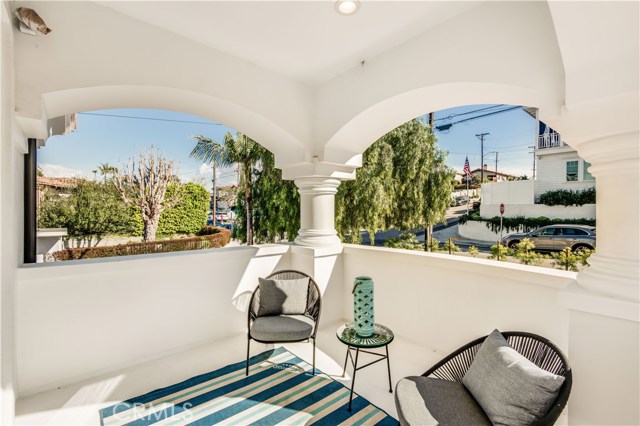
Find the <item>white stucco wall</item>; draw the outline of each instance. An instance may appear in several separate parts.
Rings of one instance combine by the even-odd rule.
[[[0,62],[0,423],[5,424],[13,424],[15,396],[15,318],[16,267],[22,261],[22,195],[23,155],[26,142],[13,114],[15,107],[13,96],[14,90],[14,55],[12,25],[13,16],[7,11],[7,3],[3,2],[0,8],[0,43],[2,47]]]
[[[413,251],[346,245],[344,249],[344,281],[343,298],[352,301],[351,284],[356,276],[363,275],[371,276],[375,283],[375,320],[390,327],[394,333],[428,348],[433,348],[446,354],[468,342],[497,328],[501,330],[525,330],[547,337],[566,352],[568,347],[568,310],[559,307],[556,300],[559,291],[575,279],[576,273],[514,264],[505,264],[487,260]],[[352,318],[352,303],[345,305],[345,318]]]
[[[16,310],[18,390],[20,395],[30,394],[130,366],[202,344],[246,332],[246,314],[234,307],[233,299],[245,290],[250,291],[256,286],[258,276],[265,276],[275,270],[289,267],[289,246],[262,246],[229,248],[188,252],[35,265],[18,269],[17,305]]]
[[[493,232],[487,227],[485,222],[468,221],[464,224],[458,225],[458,232],[460,236],[467,239],[490,242],[494,243],[500,239],[500,232]],[[502,237],[506,236],[513,233],[525,232],[521,226],[519,229],[515,230],[504,231]]]
[[[508,204],[518,204],[529,205],[534,203],[534,197],[536,185],[536,181],[532,180],[524,180],[522,181],[512,181],[489,183],[482,184],[482,206],[489,205],[495,205],[499,206],[501,203]]]

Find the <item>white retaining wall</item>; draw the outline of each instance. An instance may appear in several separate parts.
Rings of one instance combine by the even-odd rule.
[[[491,242],[493,243],[500,240],[500,232],[493,232],[486,226],[486,222],[468,221],[464,224],[458,224],[458,232],[460,236],[467,239]],[[504,231],[502,235],[503,237],[514,233],[525,232],[522,226],[515,230]]]
[[[530,204],[526,205],[510,204],[505,204],[505,216],[513,217],[517,216],[532,217],[538,217],[542,216],[550,218],[569,219],[579,218],[596,219],[596,204],[588,204],[581,206],[549,206],[541,204]],[[484,204],[484,198],[480,208],[480,213],[481,217],[490,217],[499,216],[499,204]]]

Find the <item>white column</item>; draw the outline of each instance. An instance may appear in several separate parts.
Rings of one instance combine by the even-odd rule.
[[[596,253],[588,259],[591,266],[583,270],[578,276],[578,284],[583,288],[592,292],[618,299],[636,302],[640,301],[640,230],[639,203],[640,185],[639,132],[635,131],[582,143],[579,148],[580,155],[592,164],[589,172],[596,177],[596,195],[597,242]]]
[[[639,185],[640,134],[637,130],[596,139],[577,144],[579,155],[592,164],[590,171],[596,178],[597,200],[596,204],[597,236],[596,253],[589,258],[590,265],[578,274],[576,283],[563,290],[559,296],[559,304],[569,309],[569,357],[573,372],[574,382],[569,403],[569,424],[616,425],[640,424],[640,414],[638,410],[640,366],[640,250],[640,189]]]
[[[300,195],[300,202],[301,226],[295,242],[298,245],[312,247],[324,247],[340,245],[340,240],[335,229],[334,221],[335,213],[335,195],[341,180],[333,177],[314,176],[294,179]]]

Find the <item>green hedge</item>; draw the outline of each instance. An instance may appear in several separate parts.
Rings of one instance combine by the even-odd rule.
[[[214,234],[196,237],[138,243],[125,244],[113,246],[68,249],[60,251],[54,252],[53,256],[56,261],[102,258],[109,257],[159,253],[190,250],[196,250],[223,247],[229,243],[231,234],[229,230],[218,228],[218,232]]]
[[[572,206],[574,205],[581,206],[585,204],[596,204],[596,189],[594,187],[581,190],[569,190],[561,189],[548,191],[540,195],[538,199],[538,204],[544,204],[550,206],[560,205],[565,206]]]
[[[572,224],[579,225],[596,226],[596,219],[551,219],[547,217],[529,217],[518,216],[514,217],[503,217],[503,227],[506,232],[518,231],[522,227],[527,232],[540,227],[558,224]],[[494,232],[500,232],[500,216],[495,216],[491,218],[483,218],[477,213],[473,213],[468,215],[463,215],[459,217],[458,223],[463,224],[469,221],[485,222],[487,228]]]
[[[171,185],[167,190],[166,198],[168,198],[177,190],[181,192],[182,196],[179,202],[174,206],[164,211],[160,217],[157,234],[160,237],[168,237],[179,234],[194,235],[206,224],[209,207],[210,195],[208,191],[201,185],[193,183],[188,183],[179,186],[175,184]]]

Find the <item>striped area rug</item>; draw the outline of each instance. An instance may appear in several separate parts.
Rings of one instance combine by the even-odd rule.
[[[397,420],[354,393],[352,411],[348,411],[349,388],[319,372],[313,377],[310,365],[283,348],[279,347],[251,358],[250,375],[245,378],[245,360],[215,371],[191,378],[183,382],[142,395],[100,410],[100,417],[102,426],[189,425],[325,425],[330,426],[347,425],[351,426],[364,425],[397,426]]]

